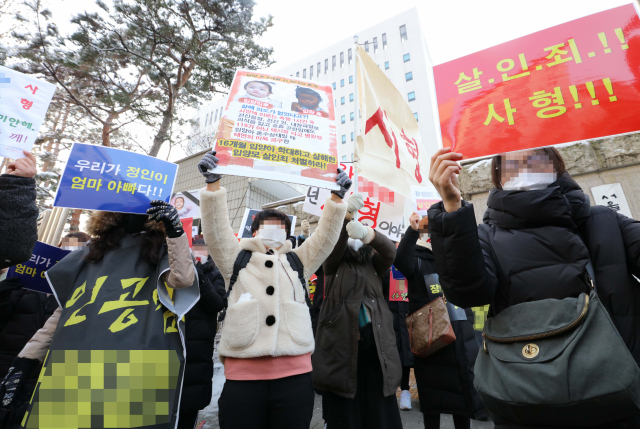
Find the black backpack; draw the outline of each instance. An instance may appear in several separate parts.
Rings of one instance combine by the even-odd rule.
[[[228,290],[224,297],[225,310],[228,306],[228,298],[238,277],[240,270],[246,267],[251,259],[252,253],[251,251],[242,249],[238,255],[234,264],[233,273],[231,277]],[[311,302],[309,296],[308,288],[304,276],[304,267],[297,254],[289,251],[286,255],[289,263],[293,270],[297,272],[299,280],[305,292],[305,300],[308,307],[311,308]]]

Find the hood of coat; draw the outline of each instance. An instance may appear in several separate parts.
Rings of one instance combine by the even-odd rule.
[[[491,190],[487,203],[488,207],[483,219],[485,224],[493,225],[508,229],[516,229],[535,228],[545,226],[554,226],[567,228],[574,230],[587,219],[590,213],[590,203],[589,198],[569,174],[566,173],[545,189],[525,191],[508,191],[497,189]]]
[[[242,238],[239,244],[241,249],[250,251],[252,252],[267,253],[267,248],[259,237]],[[278,250],[274,249],[273,250],[278,253],[281,254],[290,252],[292,249],[292,244],[290,240],[285,240],[285,242]]]

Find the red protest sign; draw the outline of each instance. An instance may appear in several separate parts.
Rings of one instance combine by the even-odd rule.
[[[634,5],[630,4],[578,19],[510,41],[434,67],[434,74],[443,147],[449,147],[469,158],[640,131],[640,117],[637,113],[640,103],[640,20]]]

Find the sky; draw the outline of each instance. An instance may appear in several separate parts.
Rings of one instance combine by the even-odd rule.
[[[293,2],[289,0],[256,0],[257,5],[254,11],[256,17],[272,15],[274,25],[259,41],[261,45],[274,47],[273,58],[276,62],[271,71],[283,67],[393,16],[416,6],[432,61],[435,65],[577,18],[624,4],[630,4],[631,0],[396,0],[328,0],[316,1],[300,0]],[[83,10],[96,10],[95,2],[91,0],[50,0],[49,4],[55,21],[63,32],[72,30],[64,24],[70,16]],[[183,152],[174,149],[169,160],[177,160],[184,156]],[[147,137],[151,140],[154,133],[149,132]]]

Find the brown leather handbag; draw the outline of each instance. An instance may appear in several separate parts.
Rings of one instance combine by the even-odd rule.
[[[451,324],[445,298],[443,297],[438,297],[417,311],[413,313],[406,318],[406,323],[409,331],[410,347],[413,354],[419,357],[426,357],[432,354],[455,341],[456,337]]]

